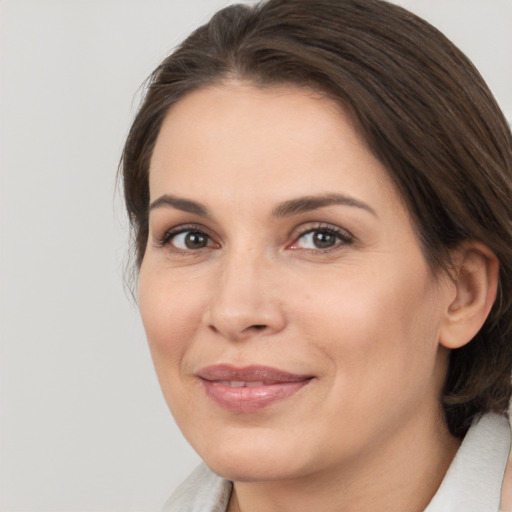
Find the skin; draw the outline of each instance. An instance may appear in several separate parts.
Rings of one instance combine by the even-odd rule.
[[[460,443],[447,430],[440,407],[440,395],[447,368],[448,349],[468,342],[485,312],[468,327],[467,304],[490,307],[493,292],[487,292],[489,255],[470,247],[459,259],[469,262],[461,280],[433,274],[425,260],[410,217],[382,164],[373,156],[347,116],[333,101],[292,85],[262,89],[243,82],[232,82],[192,92],[170,109],[161,129],[151,160],[149,238],[140,273],[139,294],[141,312],[157,374],[168,405],[187,439],[214,472],[235,482],[229,511],[369,511],[419,512],[425,508],[438,487]],[[315,378],[294,395],[255,412],[235,412],[222,409],[207,396],[196,371],[211,364],[264,365]],[[304,196],[323,197],[336,193],[352,200],[276,216],[277,206]],[[191,230],[201,230],[205,246],[186,246]],[[162,200],[167,194],[199,203],[206,212],[188,203]],[[316,246],[312,235],[327,237],[331,247]],[[168,231],[175,229],[189,231],[172,237]]]

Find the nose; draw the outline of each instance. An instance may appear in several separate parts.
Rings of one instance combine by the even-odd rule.
[[[209,306],[206,320],[209,328],[216,333],[232,341],[242,340],[257,336],[267,336],[279,332],[285,327],[286,321],[278,290],[277,281],[278,270],[273,262],[267,260],[263,254],[252,254],[248,251],[241,251],[226,258],[221,264],[218,281]]]

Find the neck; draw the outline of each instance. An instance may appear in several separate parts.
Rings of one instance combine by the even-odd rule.
[[[281,481],[249,482],[235,482],[228,512],[309,512],[313,509],[325,512],[366,512],[370,510],[392,510],[396,512],[420,512],[425,509],[440,485],[460,444],[459,440],[450,435],[444,422],[438,421],[428,432],[412,424],[408,436],[403,432],[373,448],[370,452],[359,457],[357,463],[347,463],[338,467]]]

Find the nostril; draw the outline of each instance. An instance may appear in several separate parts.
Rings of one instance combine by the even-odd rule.
[[[256,330],[262,330],[266,328],[268,326],[261,324],[256,324],[258,325],[253,325],[250,327]]]

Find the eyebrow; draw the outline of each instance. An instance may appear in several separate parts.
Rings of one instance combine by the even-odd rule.
[[[326,194],[317,196],[306,196],[286,201],[278,205],[273,209],[272,214],[275,217],[287,217],[326,207],[333,205],[339,205],[359,208],[377,216],[375,210],[365,203],[349,196],[337,194]],[[202,203],[187,199],[165,194],[154,201],[150,204],[149,211],[161,207],[170,207],[200,216],[205,217],[210,216],[207,209]]]
[[[333,205],[341,205],[359,208],[367,211],[377,217],[376,211],[365,203],[349,196],[337,194],[328,194],[316,196],[306,196],[283,202],[274,208],[273,213],[274,217],[286,217],[295,215],[321,208]]]
[[[182,198],[166,194],[160,197],[154,201],[150,204],[149,210],[151,210],[165,206],[170,207],[190,213],[205,217],[209,215],[208,211],[204,205],[195,201]]]

